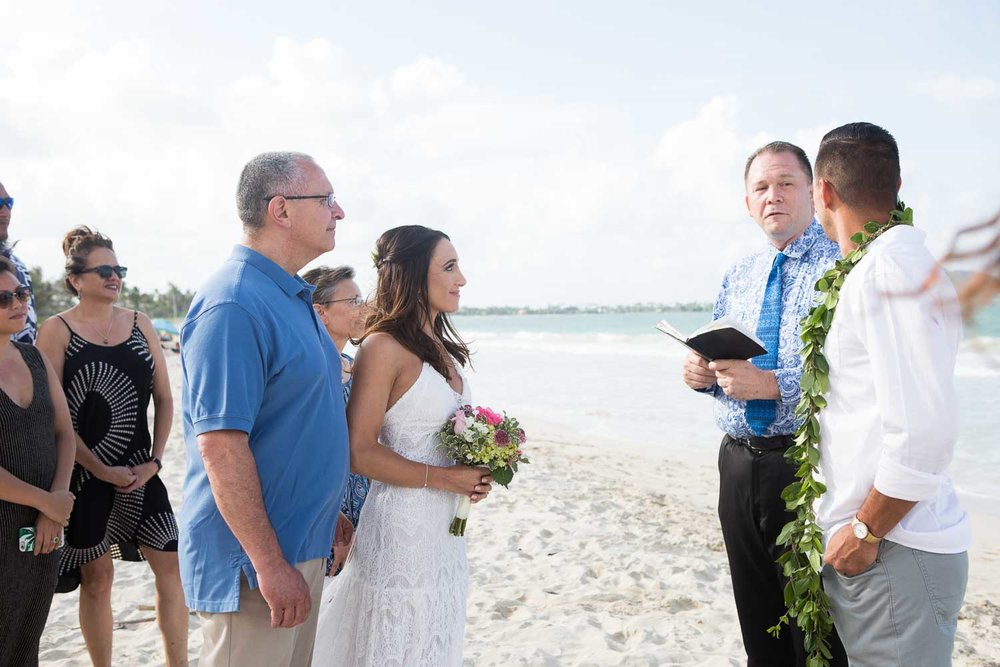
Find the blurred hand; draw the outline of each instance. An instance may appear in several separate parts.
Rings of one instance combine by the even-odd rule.
[[[339,515],[334,537],[333,548],[333,557],[330,569],[331,576],[337,573],[345,562],[352,546],[354,538],[354,527],[345,515],[341,512]]]
[[[716,382],[726,395],[738,400],[776,400],[780,398],[775,375],[769,371],[759,369],[748,361],[740,360],[717,360],[708,364],[708,368],[715,372]]]
[[[97,476],[100,480],[119,488],[125,488],[132,484],[135,480],[136,476],[128,466],[106,466]]]
[[[257,570],[258,587],[261,593],[271,610],[271,628],[292,628],[305,622],[308,618],[312,604],[309,587],[300,572],[283,559],[278,559],[272,567]]]
[[[123,486],[116,486],[116,490],[122,493],[129,493],[143,486],[158,473],[158,467],[155,462],[148,462],[130,468],[134,478],[130,484]]]
[[[39,510],[43,515],[61,527],[67,527],[75,499],[74,495],[68,491],[54,491],[48,493]]]
[[[709,369],[708,362],[700,356],[692,352],[689,352],[684,363],[682,377],[686,385],[693,389],[700,390],[707,389],[716,383],[716,373]]]

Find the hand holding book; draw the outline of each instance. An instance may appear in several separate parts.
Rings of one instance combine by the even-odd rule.
[[[749,331],[739,322],[731,318],[722,317],[693,332],[690,336],[686,336],[663,319],[657,324],[656,328],[687,347],[695,353],[710,362],[719,359],[734,359],[745,360],[768,353],[755,333]]]

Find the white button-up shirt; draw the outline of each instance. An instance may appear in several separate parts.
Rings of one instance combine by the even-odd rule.
[[[966,550],[972,540],[967,515],[961,507],[947,473],[958,434],[958,405],[953,379],[956,356],[962,332],[955,290],[925,246],[923,231],[902,225],[884,233],[870,245],[867,254],[846,278],[824,351],[830,366],[828,406],[820,411],[820,470],[828,489],[815,507],[826,540],[856,515],[872,488],[889,497],[918,502],[886,536],[890,540],[912,548],[937,553],[958,553]]]

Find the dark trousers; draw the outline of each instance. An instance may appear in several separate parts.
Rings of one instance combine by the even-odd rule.
[[[749,667],[798,667],[806,665],[802,634],[793,619],[790,627],[784,627],[778,639],[766,632],[786,611],[783,595],[786,580],[776,562],[784,547],[776,546],[776,539],[785,524],[794,519],[794,514],[787,511],[780,494],[795,478],[795,469],[784,457],[785,449],[761,450],[750,447],[728,436],[723,437],[719,458],[720,482],[719,515],[731,572],[734,595]],[[847,667],[847,657],[836,633],[830,639],[833,656],[832,665]]]

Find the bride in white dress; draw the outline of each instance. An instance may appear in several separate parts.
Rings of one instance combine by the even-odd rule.
[[[380,667],[461,665],[468,582],[465,539],[448,534],[460,494],[478,502],[489,494],[492,480],[485,469],[456,465],[438,450],[438,431],[459,406],[470,402],[469,388],[461,368],[468,360],[468,351],[446,316],[458,309],[461,288],[465,283],[454,247],[445,234],[420,226],[405,226],[386,231],[376,243],[377,286],[363,339],[354,365],[352,393],[348,408],[352,470],[373,479],[359,519],[354,546],[341,574],[325,581],[312,664],[316,667],[375,665]]]

